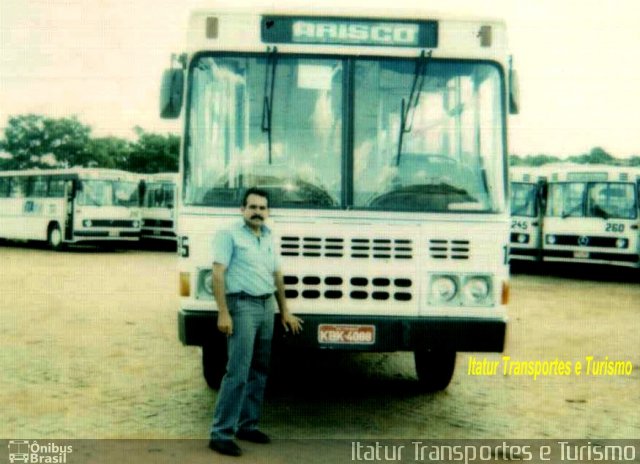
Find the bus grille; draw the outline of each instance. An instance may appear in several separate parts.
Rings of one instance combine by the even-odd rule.
[[[464,260],[468,260],[470,256],[470,242],[467,240],[457,240],[435,239],[431,239],[429,242],[429,256],[433,259],[445,259]]]
[[[608,248],[616,248],[618,238],[616,237],[581,236],[575,235],[555,235],[555,245],[570,246],[584,246]]]
[[[312,275],[301,276],[285,275],[284,280],[286,298],[291,299],[317,299],[322,298],[336,300],[344,299],[359,300],[373,300],[382,301],[393,300],[403,302],[411,301],[413,297],[412,280],[404,277],[386,277],[372,278],[355,276],[350,278],[343,278],[339,276],[328,276],[324,277]]]
[[[329,257],[340,258],[344,257],[372,259],[413,259],[412,239],[392,239],[356,237],[348,239],[333,237],[312,237],[282,236],[280,242],[282,256],[323,257]]]
[[[106,220],[100,219],[98,220],[91,220],[91,226],[94,227],[133,227],[133,220]]]
[[[149,219],[144,219],[143,222],[143,226],[148,227],[155,227],[172,228],[173,226],[173,221],[171,220]]]

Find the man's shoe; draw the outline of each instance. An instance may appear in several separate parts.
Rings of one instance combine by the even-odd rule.
[[[238,439],[261,444],[267,444],[271,442],[269,436],[262,432],[256,429],[257,430],[240,430],[235,434]]]
[[[227,439],[228,440],[218,439],[211,439],[209,442],[209,448],[219,453],[224,455],[235,456],[239,456],[243,453],[240,448],[234,441]]]

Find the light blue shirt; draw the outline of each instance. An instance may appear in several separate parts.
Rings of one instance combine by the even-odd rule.
[[[226,294],[243,292],[255,296],[270,294],[275,292],[274,273],[279,269],[280,264],[270,228],[263,225],[261,229],[261,236],[257,237],[242,219],[228,228],[218,231],[214,237],[213,248],[214,262],[226,266],[225,277],[225,290]]]

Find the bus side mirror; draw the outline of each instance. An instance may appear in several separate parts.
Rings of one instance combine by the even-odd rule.
[[[77,180],[72,180],[71,188],[71,192],[72,198],[76,199],[78,192],[79,192],[83,190],[83,186],[81,181]]]
[[[146,184],[144,180],[140,180],[138,190],[139,201],[139,205],[143,207],[144,202],[144,198],[146,191]]]
[[[177,69],[174,68],[165,70],[163,74],[160,95],[160,117],[166,119],[175,119],[179,117],[181,110],[183,98],[184,72],[182,69]]]
[[[537,190],[539,202],[543,213],[546,211],[547,197],[547,184],[545,181],[541,180],[537,182],[538,188]]]
[[[516,70],[511,68],[509,71],[509,113],[513,115],[519,114],[520,102],[519,77]]]

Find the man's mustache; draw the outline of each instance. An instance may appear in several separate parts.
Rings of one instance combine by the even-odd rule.
[[[249,219],[260,219],[264,220],[264,219],[261,215],[257,214],[254,215],[250,217],[252,218]]]

